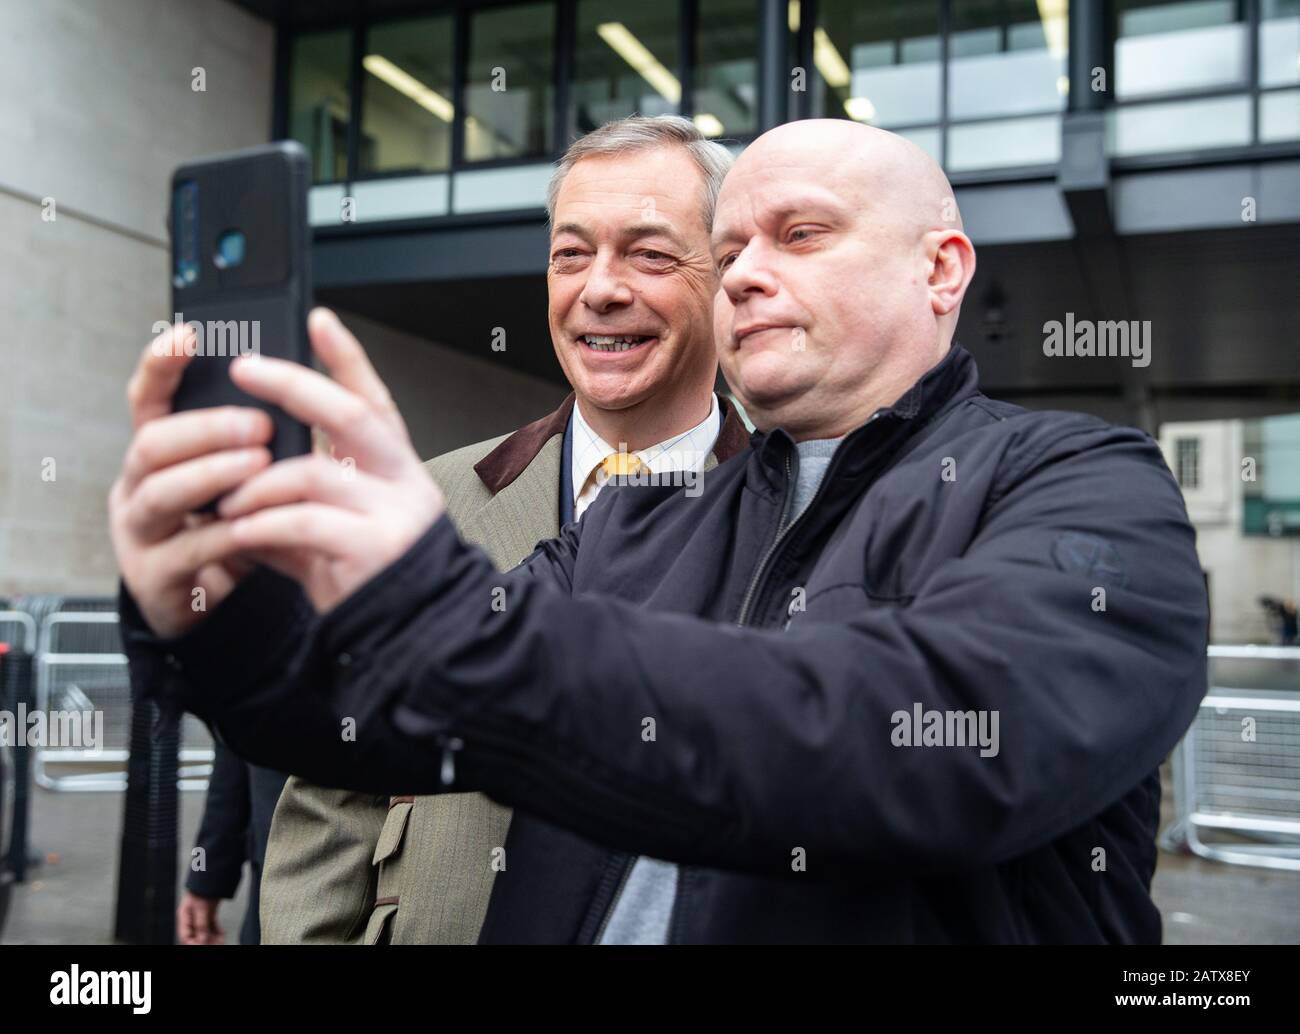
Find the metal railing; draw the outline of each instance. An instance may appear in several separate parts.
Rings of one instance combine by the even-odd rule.
[[[33,774],[36,784],[48,790],[117,791],[125,789],[129,755],[132,702],[126,658],[122,652],[117,613],[102,611],[58,611],[45,615],[40,625],[36,651],[36,707],[46,713],[50,730],[54,728],[56,713],[90,714],[95,722],[102,722],[102,740],[95,746],[48,745],[34,752]],[[183,722],[179,787],[205,790],[213,756],[210,737],[201,723],[187,715]]]
[[[7,643],[29,654],[33,653],[36,647],[37,629],[35,620],[31,615],[19,610],[0,610],[0,643]]]
[[[1227,863],[1300,871],[1300,646],[1210,646],[1208,653],[1211,684],[1192,726],[1172,756],[1175,821],[1162,835],[1161,844],[1168,849],[1183,846],[1198,856]]]
[[[45,746],[37,750],[34,760],[35,783],[46,789],[121,790],[125,785],[124,773],[104,766],[123,766],[129,757],[119,726],[121,717],[129,717],[130,695],[126,658],[121,651],[117,615],[110,612],[57,612],[46,616],[41,625],[36,656],[36,707],[45,713],[53,729],[55,712],[71,712],[103,717],[102,740],[97,747]],[[54,775],[49,766],[92,768],[87,772]]]

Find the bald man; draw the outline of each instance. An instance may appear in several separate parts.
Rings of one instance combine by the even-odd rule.
[[[722,285],[713,311],[721,366],[758,428],[748,451],[712,470],[696,490],[633,474],[508,575],[458,538],[359,345],[339,325],[317,320],[314,345],[329,376],[267,359],[233,368],[242,388],[326,429],[357,467],[350,481],[316,456],[283,462],[252,475],[226,499],[195,563],[252,552],[268,563],[180,640],[158,640],[140,615],[158,606],[145,577],[125,566],[124,616],[137,690],[198,714],[249,760],[357,791],[481,791],[516,809],[480,942],[1156,942],[1162,927],[1149,895],[1159,803],[1157,766],[1187,728],[1205,689],[1206,594],[1181,496],[1149,437],[1081,415],[1029,412],[982,396],[973,358],[951,340],[975,259],[941,170],[903,139],[846,122],[800,122],[766,133],[743,154],[722,186],[712,240]],[[204,450],[217,454],[238,444],[215,429]]]

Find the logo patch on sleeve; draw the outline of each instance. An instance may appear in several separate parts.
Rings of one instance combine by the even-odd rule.
[[[1112,586],[1126,586],[1127,576],[1125,566],[1114,545],[1100,536],[1076,532],[1068,532],[1058,537],[1052,547],[1052,556],[1056,565],[1063,571],[1080,573]]]

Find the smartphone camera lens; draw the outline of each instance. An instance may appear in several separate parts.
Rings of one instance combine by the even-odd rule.
[[[243,233],[237,230],[229,230],[222,234],[218,241],[217,250],[214,256],[214,264],[220,269],[234,268],[243,262],[246,248],[246,239]]]

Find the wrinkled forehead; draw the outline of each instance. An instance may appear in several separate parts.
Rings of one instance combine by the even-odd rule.
[[[712,244],[716,247],[734,239],[747,238],[756,232],[771,231],[792,218],[809,218],[839,224],[851,221],[862,208],[860,192],[847,188],[840,175],[809,176],[807,168],[761,167],[753,169],[739,169],[728,175],[719,197],[712,230]]]
[[[582,224],[594,229],[611,224],[634,223],[638,225],[658,224],[684,235],[705,233],[703,206],[705,185],[703,175],[683,153],[665,149],[647,150],[626,155],[614,156],[599,155],[583,158],[568,171],[557,195],[555,207],[556,226]]]

